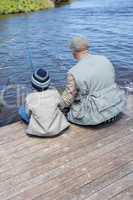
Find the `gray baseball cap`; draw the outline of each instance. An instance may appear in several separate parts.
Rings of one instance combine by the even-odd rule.
[[[79,36],[75,37],[71,40],[70,45],[70,49],[75,52],[75,51],[79,51],[86,50],[89,48],[89,43],[87,39],[83,37]]]

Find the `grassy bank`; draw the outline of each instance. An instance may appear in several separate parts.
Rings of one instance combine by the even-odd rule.
[[[54,7],[54,3],[52,1],[48,0],[0,0],[0,14],[6,14],[15,13],[28,12],[40,10],[46,9]]]

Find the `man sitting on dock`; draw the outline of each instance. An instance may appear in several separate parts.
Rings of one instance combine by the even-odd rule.
[[[70,47],[72,51],[73,57],[79,62],[69,70],[67,78],[67,85],[62,95],[62,102],[60,106],[62,110],[65,108],[69,108],[69,112],[67,114],[67,118],[70,122],[81,125],[96,125],[100,124],[104,122],[109,122],[114,120],[119,114],[125,110],[126,103],[126,99],[124,91],[120,90],[115,81],[115,73],[114,68],[111,62],[104,56],[98,55],[93,55],[88,52],[89,46],[88,42],[85,38],[79,37],[75,37],[71,42]]]

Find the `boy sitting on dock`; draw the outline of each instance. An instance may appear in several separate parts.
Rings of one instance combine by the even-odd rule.
[[[69,126],[69,124],[66,119],[64,115],[60,110],[58,106],[61,100],[61,99],[60,95],[56,89],[51,89],[49,88],[51,81],[49,75],[47,71],[41,68],[40,68],[33,73],[32,78],[32,85],[35,90],[34,92],[29,94],[26,98],[26,104],[25,106],[21,106],[19,110],[19,115],[22,120],[27,124],[28,124],[28,128],[26,132],[26,133],[30,135],[34,135],[42,137],[48,137],[55,136],[59,134]]]

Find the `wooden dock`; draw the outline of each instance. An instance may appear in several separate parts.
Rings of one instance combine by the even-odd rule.
[[[106,127],[93,128],[87,128],[77,127],[73,125],[64,134],[57,138],[49,139],[42,139],[29,137],[25,135],[25,125],[19,122],[5,127],[0,128],[0,200],[133,200],[133,105],[133,97],[130,96],[128,104],[128,109],[126,113],[121,119],[110,126]]]

